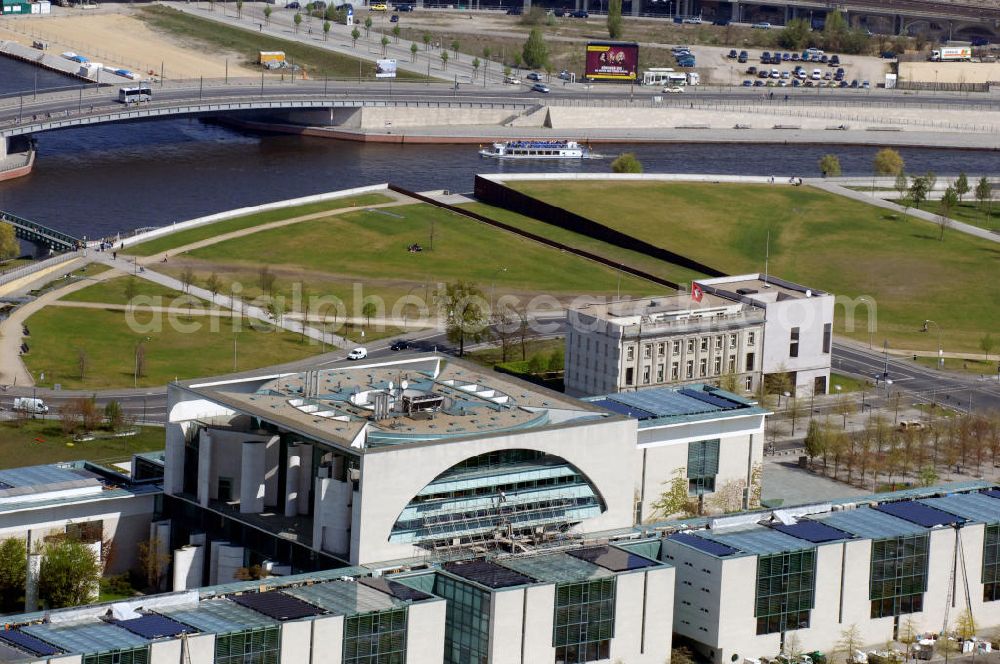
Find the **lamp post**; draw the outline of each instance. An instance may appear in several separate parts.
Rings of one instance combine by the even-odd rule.
[[[937,330],[938,340],[938,367],[943,369],[944,360],[943,355],[943,350],[941,342],[941,329],[939,324],[932,320],[924,319],[921,332],[929,332],[929,325],[933,324]]]

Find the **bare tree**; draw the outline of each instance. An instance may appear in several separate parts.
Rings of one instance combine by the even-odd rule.
[[[212,296],[212,302],[214,303],[216,297],[222,286],[221,281],[216,273],[212,272],[206,280],[205,286],[210,292]]]
[[[87,372],[89,360],[89,357],[85,349],[81,348],[77,348],[77,365],[79,376],[81,382],[85,380]]]
[[[195,283],[195,275],[193,269],[189,266],[185,266],[182,271],[180,277],[185,293],[189,291],[190,287]]]

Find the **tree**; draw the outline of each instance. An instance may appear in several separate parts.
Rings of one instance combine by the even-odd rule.
[[[655,513],[663,518],[668,518],[676,515],[687,516],[693,514],[692,501],[688,494],[688,482],[683,468],[677,468],[672,472],[673,478],[664,484],[668,486],[659,497],[651,505]]]
[[[953,186],[958,198],[959,203],[961,203],[963,196],[970,192],[970,187],[966,173],[961,172],[955,182]]]
[[[236,4],[237,12],[237,18],[241,20],[242,16],[243,0],[237,0]]]
[[[801,401],[793,395],[786,399],[786,414],[791,417],[792,422],[791,425],[792,426],[791,430],[793,437],[795,433],[797,420],[800,418],[803,412],[803,406]]]
[[[395,24],[392,29],[392,34],[394,38],[394,42],[398,44],[401,33],[401,29],[399,25]]]
[[[723,483],[717,486],[715,490],[707,499],[708,504],[713,508],[724,513],[729,513],[740,511],[743,507],[744,496],[746,488],[746,484],[744,479],[735,479]]]
[[[365,31],[365,35],[366,41],[370,36],[370,30],[373,24],[372,18],[369,16],[365,18],[364,25]]]
[[[528,363],[527,372],[535,376],[540,376],[548,371],[548,363],[541,353],[534,353]]]
[[[842,12],[836,10],[827,14],[825,20],[823,34],[824,45],[826,49],[837,51],[843,50],[849,31],[849,26]]]
[[[11,224],[5,222],[0,224],[0,260],[6,260],[20,255],[20,247],[19,242],[16,237],[15,230]]]
[[[137,556],[140,568],[145,576],[148,587],[155,590],[160,590],[163,576],[171,560],[170,553],[167,546],[158,537],[153,537],[146,541],[140,542],[137,546]]]
[[[449,58],[448,52],[446,50],[442,50],[440,54],[440,58],[442,62],[442,66],[443,70],[447,70],[447,66]]]
[[[839,640],[836,646],[836,652],[844,654],[844,661],[849,663],[853,661],[854,652],[863,646],[860,631],[856,624],[851,624],[850,626],[841,631]]]
[[[927,182],[928,188],[928,193],[933,192],[936,185],[937,178],[936,174],[932,171],[928,171],[924,177]]]
[[[361,33],[357,27],[353,28],[351,33],[352,41],[352,46],[356,48],[356,43],[359,38]]]
[[[390,42],[389,37],[383,35],[380,41],[382,48],[382,52],[383,58],[387,53],[387,48]]]
[[[463,356],[466,341],[479,342],[487,338],[489,331],[487,326],[489,306],[478,286],[470,282],[461,280],[444,285],[445,288],[435,291],[435,299],[445,318],[446,334],[449,341],[459,344],[459,357]]]
[[[476,57],[472,60],[471,65],[473,69],[473,81],[478,75],[478,70],[481,64],[479,59],[480,58]],[[484,74],[485,77],[485,71]]]
[[[531,68],[539,68],[546,64],[548,60],[548,47],[544,40],[540,27],[533,27],[530,32],[528,38],[524,44],[521,55],[525,64]]]
[[[634,153],[623,153],[612,162],[611,167],[613,173],[643,173],[643,168],[641,163],[636,157]]]
[[[295,32],[298,33],[301,24],[303,19],[300,13],[296,12],[293,18],[295,28]]]
[[[196,281],[195,275],[193,269],[189,266],[185,266],[181,273],[180,278],[185,292],[188,292],[190,288]]]
[[[369,300],[370,301],[366,301],[362,307],[362,315],[366,317],[367,324],[370,328],[372,316],[376,315],[377,311],[377,307],[375,303]]]
[[[138,287],[138,283],[135,277],[130,275],[126,279],[123,290],[126,301],[126,306],[129,310],[132,305],[132,301],[137,294]]]
[[[621,39],[623,32],[622,5],[622,0],[609,0],[608,4],[607,25],[608,34],[611,39],[616,40]]]
[[[988,362],[990,354],[995,346],[995,341],[990,333],[986,333],[979,341],[979,348],[984,352],[986,361]]]
[[[77,364],[79,377],[81,381],[85,381],[89,362],[89,357],[85,349],[81,348],[77,348]]]
[[[841,168],[839,158],[833,154],[827,154],[819,159],[819,168],[823,177],[839,177],[841,174]]]
[[[104,417],[110,429],[115,432],[119,431],[122,429],[126,419],[124,410],[118,401],[112,400],[105,405],[104,412]]]
[[[669,660],[671,664],[695,664],[696,661],[691,651],[685,647],[672,648]]]
[[[83,543],[70,539],[49,541],[44,550],[39,571],[39,595],[51,609],[67,607],[88,603],[96,593],[101,573],[99,562],[93,550]]]
[[[516,52],[512,54],[512,59],[515,69],[520,69],[522,64],[522,54]]]
[[[978,205],[981,209],[985,206],[986,202],[992,198],[992,188],[987,178],[984,176],[979,179],[974,192]]]
[[[550,372],[562,372],[564,369],[565,358],[564,357],[564,350],[562,346],[559,346],[550,353],[548,360],[547,370]]]
[[[913,177],[908,194],[909,201],[916,209],[920,209],[920,204],[927,199],[928,187],[927,180],[923,177]]]
[[[206,280],[205,285],[212,295],[213,303],[218,293],[221,289],[222,283],[218,276],[215,272],[212,272]]]
[[[422,41],[424,45],[424,50],[427,51],[432,40],[431,34],[425,32],[422,36]]]
[[[451,41],[451,48],[454,54],[456,62],[460,60],[459,55],[460,44],[459,40],[455,39]]]
[[[909,182],[905,172],[902,171],[897,174],[893,186],[897,193],[899,201],[902,202],[909,187]]]
[[[418,47],[416,43],[411,43],[410,51],[411,53],[411,62],[415,62],[416,56],[418,51]]]
[[[912,645],[917,642],[917,637],[920,632],[918,625],[911,615],[907,615],[900,626],[899,631],[899,636],[898,640],[906,646],[906,661],[910,660],[910,654]]]
[[[27,555],[26,540],[17,538],[9,538],[0,542],[0,613],[12,612],[24,608],[22,603],[27,577]]]
[[[946,230],[952,223],[950,216],[951,211],[958,205],[958,199],[956,191],[951,185],[945,191],[940,202],[939,226],[940,230],[939,240],[943,241],[944,235]]]
[[[270,271],[269,266],[265,265],[261,267],[258,276],[259,283],[262,293],[270,295],[272,292],[274,287],[276,276]]]
[[[812,459],[825,455],[827,446],[827,433],[825,429],[818,420],[815,419],[810,421],[806,436],[804,442],[806,454]]]
[[[904,170],[904,162],[902,158],[896,150],[889,148],[882,148],[875,156],[873,160],[873,171],[876,176],[896,176]]]
[[[324,35],[324,41],[328,40],[328,35],[332,27],[330,21],[325,20],[322,27]]]
[[[798,18],[789,20],[777,38],[780,46],[786,48],[800,51],[810,44],[812,30],[808,19],[802,18]]]
[[[269,25],[270,18],[273,11],[273,8],[269,5],[265,5],[263,12],[265,20],[265,23]]]

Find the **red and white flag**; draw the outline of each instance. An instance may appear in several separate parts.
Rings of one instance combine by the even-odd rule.
[[[692,282],[691,287],[691,296],[692,300],[699,303],[702,301],[704,294],[702,287],[696,282]]]

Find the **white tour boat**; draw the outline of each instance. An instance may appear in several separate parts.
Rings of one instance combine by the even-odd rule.
[[[481,156],[502,159],[594,159],[603,157],[575,141],[555,140],[519,140],[493,143],[491,147],[478,151]]]

